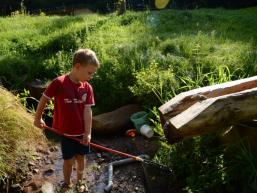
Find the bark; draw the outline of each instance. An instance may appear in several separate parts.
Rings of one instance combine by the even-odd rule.
[[[227,127],[231,125],[238,124],[244,122],[250,121],[257,117],[257,88],[253,88],[239,92],[212,98],[197,102],[190,107],[184,111],[168,120],[165,126],[166,135],[170,143],[173,143],[181,140],[185,138],[206,134],[211,132],[215,132],[219,130]]]

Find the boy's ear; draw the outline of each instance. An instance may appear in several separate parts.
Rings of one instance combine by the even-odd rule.
[[[79,63],[75,63],[73,67],[77,69],[82,65]]]

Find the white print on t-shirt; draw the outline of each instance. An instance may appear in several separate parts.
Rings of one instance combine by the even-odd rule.
[[[84,95],[83,93],[82,100],[84,102],[86,102],[87,97],[87,93],[85,93]]]
[[[65,104],[75,103],[75,104],[79,103],[83,103],[83,101],[81,100],[79,100],[75,98],[73,99],[69,99],[65,98],[64,101]]]
[[[72,100],[65,98],[64,101],[64,103],[72,103]]]

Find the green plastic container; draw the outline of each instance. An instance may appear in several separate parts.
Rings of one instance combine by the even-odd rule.
[[[148,123],[147,117],[147,113],[144,111],[139,111],[139,112],[132,114],[132,116],[130,118],[134,125],[137,131],[137,132],[141,132],[140,131],[141,126]]]

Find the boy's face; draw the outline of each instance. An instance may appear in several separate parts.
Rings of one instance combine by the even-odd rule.
[[[93,65],[88,65],[84,66],[79,63],[75,64],[77,79],[82,82],[88,81],[92,78],[94,74],[97,70],[98,69],[97,66]]]

